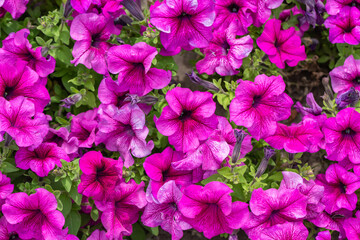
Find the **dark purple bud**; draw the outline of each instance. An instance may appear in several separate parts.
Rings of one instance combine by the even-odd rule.
[[[66,18],[68,18],[71,14],[73,10],[73,9],[70,2],[72,0],[67,0],[67,1],[64,7],[64,12],[63,16]]]
[[[144,20],[144,16],[142,11],[140,7],[137,3],[132,0],[123,0],[121,3],[135,18],[141,21]]]
[[[126,26],[131,25],[131,24],[133,21],[129,16],[125,15],[121,15],[121,16],[117,18],[114,20],[114,24],[117,25]]]
[[[124,40],[120,39],[122,38],[117,37],[116,40],[118,43],[122,45],[125,44]]]
[[[190,74],[186,73],[186,74],[190,79],[192,82],[201,86],[202,86],[207,89],[218,92],[220,90],[214,84],[208,81],[202,79],[198,76],[196,74],[193,70]]]
[[[78,93],[73,95],[72,95],[67,98],[66,98],[62,100],[60,100],[64,103],[60,106],[67,108],[69,108],[73,105],[74,105],[82,99],[82,94]]]
[[[232,157],[232,162],[235,163],[238,161],[241,151],[241,149],[242,143],[244,139],[247,135],[246,131],[240,130],[235,129],[234,132],[236,139],[236,143],[233,150]]]
[[[42,47],[41,50],[41,54],[43,57],[47,57],[48,55],[49,48],[45,47]]]
[[[321,115],[322,111],[322,109],[317,103],[314,98],[313,93],[309,93],[306,98],[306,103],[308,104],[309,108],[303,107],[300,102],[297,102],[294,107],[296,110],[297,111],[303,115],[303,116],[311,114],[316,116]]]
[[[127,97],[123,100],[129,102],[134,105],[134,104],[143,103],[149,105],[154,105],[158,100],[158,98],[154,96],[148,95],[140,97],[136,95],[132,94],[127,94]]]
[[[266,170],[268,165],[268,163],[271,157],[275,155],[275,150],[273,148],[269,147],[264,147],[264,156],[258,168],[256,173],[255,178],[259,178]]]
[[[354,107],[357,102],[359,101],[360,97],[360,92],[354,89],[356,88],[352,87],[347,91],[338,96],[335,101],[339,110],[341,110],[347,107],[347,106]]]

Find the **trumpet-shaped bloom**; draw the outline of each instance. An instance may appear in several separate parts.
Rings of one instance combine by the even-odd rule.
[[[275,64],[279,68],[285,68],[285,63],[292,67],[297,66],[298,62],[306,59],[305,46],[301,44],[301,38],[297,35],[294,27],[284,30],[281,29],[281,21],[276,19],[270,19],[265,25],[264,30],[262,34],[256,41],[260,49],[265,52],[268,56],[270,61]]]
[[[44,57],[42,55],[42,47],[39,47],[34,50],[33,51],[32,46],[27,38],[30,33],[29,29],[23,29],[17,32],[10,33],[8,37],[3,41],[3,46],[0,50],[0,54],[1,58],[0,61],[4,63],[8,66],[13,65],[20,66],[17,64],[23,64],[29,67],[38,73],[39,77],[46,77],[50,74],[54,72],[56,63],[54,58],[52,56]]]
[[[342,110],[334,117],[328,118],[325,122],[322,130],[325,136],[327,157],[328,159],[336,161],[341,161],[347,157],[348,157],[351,162],[355,164],[360,164],[360,128],[359,124],[360,118],[360,114],[353,108],[347,108]]]
[[[253,2],[257,7],[256,11],[252,11],[253,25],[257,27],[260,27],[270,18],[271,14],[271,10],[277,8],[282,4],[283,0],[253,0]]]
[[[285,84],[281,76],[274,76],[268,77],[264,74],[256,77],[254,82],[246,81],[241,81],[235,93],[235,97],[230,104],[230,120],[235,122],[238,125],[247,127],[251,135],[258,140],[269,136],[275,133],[277,125],[276,121],[286,120],[291,114],[291,107],[293,102],[289,96],[284,93],[285,88]]]
[[[276,190],[278,189],[269,189],[265,191],[260,188],[254,190],[251,197],[250,204],[251,213],[246,225],[244,228],[249,237],[252,238],[260,237],[263,230],[275,225],[290,222],[295,222],[300,221],[306,217],[307,213],[306,209],[307,203],[306,197],[296,189]]]
[[[248,219],[249,209],[247,204],[242,202],[232,202],[230,194],[232,191],[226,184],[214,181],[207,184],[203,187],[198,185],[191,185],[184,189],[183,196],[178,204],[180,212],[187,218],[186,221],[195,229],[200,232],[203,232],[206,238],[210,238],[223,233],[231,234],[234,229],[238,229],[244,226],[244,225]]]
[[[39,146],[42,142],[48,131],[49,127],[48,121],[46,116],[42,113],[36,112],[34,104],[29,100],[21,96],[9,101],[1,97],[0,98],[0,106],[2,106],[0,109],[0,132],[6,132],[15,140],[16,144],[20,147],[35,147]]]
[[[158,53],[155,47],[152,47],[144,42],[139,42],[132,46],[128,45],[115,46],[109,49],[107,56],[108,68],[111,73],[118,74],[118,91],[126,92],[127,90],[131,94],[136,94],[143,97],[145,95],[154,89],[161,89],[168,85],[171,79],[171,71],[167,71],[162,69],[151,68],[152,61]]]
[[[183,159],[183,153],[174,151],[171,147],[167,147],[162,153],[156,153],[146,158],[143,165],[146,173],[151,180],[151,189],[154,197],[156,197],[159,189],[167,182],[171,180],[175,181],[178,186],[184,187],[190,185],[193,181],[193,175],[192,171],[177,170],[172,167],[172,163],[178,162],[179,160]]]
[[[117,166],[118,162],[112,159],[103,157],[101,153],[94,151],[90,151],[85,154],[80,158],[79,163],[80,168],[83,173],[81,176],[81,181],[78,187],[78,192],[88,197],[92,197],[96,200],[101,201],[108,198],[114,191],[116,183],[120,180],[121,174],[121,169]]]
[[[145,157],[149,155],[154,146],[153,141],[146,142],[146,138],[148,134],[149,130],[145,125],[145,113],[137,106],[128,104],[119,109],[113,105],[100,106],[99,111],[99,115],[100,121],[98,127],[99,131],[96,135],[95,144],[97,145],[103,142],[109,151],[119,151],[122,157],[125,161],[124,166],[127,167],[132,166],[134,162],[132,155],[139,158]]]
[[[250,12],[257,12],[257,7],[255,1],[237,0],[216,0],[215,7],[216,16],[214,24],[214,28],[218,31],[223,31],[227,29],[230,25],[234,24],[234,34],[239,35],[243,35],[247,33],[247,28],[251,25],[253,20],[250,15]]]
[[[144,181],[138,184],[132,179],[127,183],[123,182],[117,185],[114,192],[108,202],[95,202],[98,209],[103,212],[101,217],[101,221],[107,232],[106,237],[114,239],[121,239],[123,235],[127,236],[131,235],[132,231],[132,224],[138,221],[139,215],[139,211],[145,207],[147,203],[145,194],[144,190]]]
[[[176,87],[168,92],[166,95],[166,99],[169,105],[164,108],[160,117],[155,122],[157,128],[160,133],[166,136],[169,136],[169,142],[174,146],[177,151],[187,152],[195,149],[200,145],[200,141],[205,140],[210,136],[216,127],[218,122],[215,114],[216,105],[212,98],[212,94],[207,92],[199,92],[197,91],[193,92],[189,89]]]
[[[75,64],[76,67],[80,63],[84,65],[89,69],[93,68],[96,72],[100,74],[104,74],[108,73],[106,61],[105,56],[106,53],[112,45],[107,42],[112,34],[118,35],[121,31],[115,27],[111,19],[106,18],[102,15],[98,15],[94,13],[79,14],[73,21],[71,25],[70,32],[71,38],[75,40],[76,42],[73,49],[73,53],[74,59],[71,63]]]
[[[340,12],[335,16],[329,16],[324,23],[325,27],[329,29],[329,41],[334,44],[337,43],[347,43],[353,45],[358,45],[360,42],[360,10],[356,7],[345,6],[347,7],[342,8]]]
[[[0,173],[0,210],[3,203],[4,203],[6,198],[13,192],[14,188],[14,186],[11,182],[10,178],[9,178],[5,175],[1,173],[1,170]]]
[[[286,149],[284,150],[290,153],[311,152],[316,152],[320,149],[317,147],[323,136],[323,135],[318,126],[317,122],[310,120],[305,120],[299,124],[291,126],[287,126],[283,124],[277,123],[277,128],[275,133],[269,137],[264,140],[272,147],[276,149]]]
[[[63,235],[62,231],[65,221],[64,217],[61,212],[57,210],[57,201],[54,195],[45,189],[38,188],[35,193],[30,196],[23,192],[16,193],[12,194],[6,199],[6,203],[2,207],[2,212],[8,222],[15,225],[16,231],[22,239],[57,239]]]
[[[309,233],[307,228],[305,227],[303,223],[299,222],[285,222],[287,223],[279,224],[275,225],[269,228],[263,230],[261,236],[258,240],[306,240],[308,236]]]
[[[213,74],[216,72],[222,76],[235,75],[239,73],[236,69],[240,68],[242,64],[242,59],[249,55],[253,48],[253,42],[252,38],[248,35],[241,38],[236,38],[235,25],[231,24],[229,28],[223,31],[219,31],[215,32],[214,37],[211,41],[208,47],[206,47],[203,51],[205,55],[205,58],[199,61],[196,65],[197,70],[201,73],[206,73],[209,75]]]
[[[360,4],[360,1],[358,0],[327,0],[326,3],[325,8],[328,14],[331,15],[336,15],[342,11],[344,7],[349,6],[356,6]]]
[[[325,175],[321,174],[317,175],[317,184],[324,186],[324,196],[321,201],[326,205],[325,209],[328,213],[332,213],[342,208],[347,209],[351,211],[356,208],[357,198],[355,191],[360,188],[360,178],[353,173],[349,172],[342,167],[338,164],[333,164],[328,167]]]
[[[151,24],[161,31],[160,38],[162,44],[166,50],[170,52],[182,49],[189,50],[196,48],[202,48],[207,47],[212,37],[212,28],[215,18],[214,2],[211,0],[167,0],[159,4],[155,7],[151,9],[150,16],[150,20]]]
[[[345,92],[349,90],[353,87],[357,90],[360,91],[360,60],[358,60],[354,59],[353,55],[351,55],[345,60],[344,65],[334,68],[329,74],[331,78],[331,84],[333,89],[335,93],[341,93]]]
[[[175,181],[171,180],[164,184],[160,189],[157,194],[157,201],[149,202],[148,203],[141,218],[143,224],[150,227],[154,227],[161,226],[161,228],[168,232],[172,235],[172,240],[180,240],[183,236],[183,230],[191,229],[191,226],[185,221],[183,216],[179,210],[178,205],[183,195],[180,189],[176,185]]]
[[[55,168],[55,165],[61,167],[62,165],[60,160],[62,159],[66,161],[70,161],[69,157],[63,149],[59,147],[54,143],[43,143],[33,150],[28,148],[19,148],[15,155],[15,160],[16,166],[20,168],[25,170],[30,169],[34,172],[40,177],[44,177],[48,175],[49,172]]]
[[[95,110],[90,110],[86,112],[81,113],[72,118],[71,125],[71,132],[69,138],[75,137],[78,139],[79,147],[87,148],[91,148],[93,144],[95,141],[95,136],[97,129],[98,122],[97,119],[97,109],[93,109]]]
[[[26,10],[27,7],[25,6],[28,4],[29,0],[3,0],[1,1],[0,2],[0,7],[4,9],[11,14],[11,16],[15,19],[19,18]]]

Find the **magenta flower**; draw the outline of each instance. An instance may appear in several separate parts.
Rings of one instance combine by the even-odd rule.
[[[328,231],[321,231],[323,232],[319,232],[317,235],[316,240],[331,240],[331,233]]]
[[[2,207],[2,212],[8,222],[15,225],[16,231],[22,239],[29,239],[33,238],[38,239],[58,239],[62,234],[62,227],[64,226],[65,220],[61,212],[56,210],[57,208],[57,201],[54,195],[45,189],[38,188],[35,193],[29,196],[26,193],[22,192],[12,194],[7,198],[6,202]]]
[[[211,238],[220,234],[225,233],[231,234],[234,229],[238,229],[244,226],[248,218],[249,211],[248,210],[247,203],[239,202],[232,202],[230,194],[232,191],[226,184],[214,181],[207,184],[203,187],[198,185],[190,185],[184,189],[183,196],[178,204],[180,212],[186,217],[186,221],[195,229],[200,232],[203,232],[206,238]]]
[[[265,141],[272,147],[279,150],[283,149],[290,153],[309,152],[313,153],[318,151],[319,149],[317,146],[323,137],[322,133],[318,126],[317,122],[311,120],[307,120],[295,125],[291,126],[287,126],[283,124],[277,123],[277,127],[276,132],[272,135],[266,138]]]
[[[360,238],[360,224],[359,217],[360,212],[357,212],[356,214],[356,218],[349,218],[344,221],[344,227],[343,225],[346,235],[346,237],[349,239],[359,240]]]
[[[234,24],[234,34],[239,35],[243,35],[247,33],[247,28],[251,25],[253,20],[250,15],[250,12],[257,12],[257,7],[255,2],[243,0],[216,0],[215,7],[216,16],[214,24],[214,28],[218,31],[225,31],[230,25]]]
[[[95,202],[98,209],[103,212],[101,217],[101,221],[107,232],[106,237],[113,239],[121,239],[123,235],[130,236],[132,232],[132,224],[138,221],[139,215],[139,211],[146,206],[147,202],[144,190],[144,183],[137,184],[132,178],[128,183],[122,182],[115,188],[115,192],[111,195],[111,199],[107,202]]]
[[[287,119],[291,114],[291,107],[293,102],[289,96],[284,93],[285,88],[285,84],[281,76],[274,76],[268,77],[263,74],[256,77],[254,82],[246,81],[241,81],[235,93],[235,97],[232,101],[229,108],[230,114],[230,120],[235,122],[238,125],[243,126],[248,128],[250,134],[257,140],[267,137],[275,133],[277,127],[276,122]]]
[[[276,19],[270,19],[265,25],[264,30],[262,34],[256,41],[260,49],[265,52],[268,56],[270,61],[275,64],[279,68],[285,68],[285,63],[292,67],[297,66],[298,62],[306,59],[305,46],[301,44],[301,38],[297,35],[294,27],[284,30],[281,29],[281,21]]]
[[[70,2],[72,7],[79,13],[86,13],[90,7],[90,6],[93,2],[97,2],[96,1],[90,0],[71,0]]]
[[[54,72],[56,63],[54,58],[50,56],[46,57],[46,58],[42,56],[42,47],[39,47],[34,50],[33,51],[32,46],[27,38],[30,33],[29,29],[23,29],[14,33],[10,33],[8,37],[3,41],[3,46],[0,50],[1,61],[8,65],[6,66],[13,65],[22,64],[26,65],[32,69],[37,72],[40,77],[46,77],[50,74]]]
[[[153,227],[161,226],[161,228],[168,232],[172,235],[172,240],[180,240],[183,236],[183,230],[191,229],[191,226],[185,221],[183,216],[179,210],[178,205],[183,195],[180,189],[176,185],[175,181],[172,180],[165,183],[160,189],[157,194],[157,201],[152,202],[148,202],[148,203],[141,218],[142,223],[146,226]]]
[[[155,198],[159,189],[167,182],[171,180],[175,181],[178,186],[185,187],[193,182],[193,175],[192,171],[177,170],[172,167],[172,163],[178,162],[179,160],[183,159],[183,153],[174,151],[171,147],[167,147],[162,153],[156,153],[146,158],[143,164],[144,170],[151,180],[150,184],[152,192]]]
[[[106,42],[112,34],[118,35],[121,31],[115,27],[111,19],[107,19],[102,15],[98,15],[94,13],[87,13],[76,16],[71,25],[70,32],[71,37],[76,41],[73,50],[74,61],[73,59],[72,62],[76,66],[80,63],[84,65],[89,69],[93,68],[96,72],[100,74],[104,74],[108,73],[106,61],[105,54],[112,45]]]
[[[34,172],[40,177],[44,177],[48,175],[50,171],[56,167],[54,166],[63,167],[60,160],[62,159],[66,161],[70,161],[69,157],[63,149],[59,147],[54,143],[43,143],[33,150],[28,148],[19,148],[15,155],[15,162],[17,167],[25,170],[30,169]]]
[[[89,240],[110,240],[108,239],[110,238],[106,237],[106,233],[105,231],[101,231],[97,229],[98,230],[96,230],[86,239]]]
[[[355,191],[360,188],[360,178],[353,173],[347,171],[342,167],[338,164],[333,164],[328,167],[325,174],[318,174],[316,182],[320,185],[324,186],[324,195],[322,201],[326,206],[325,210],[329,213],[332,213],[342,208],[347,209],[351,211],[356,208],[357,198]]]
[[[58,146],[62,148],[67,154],[73,154],[77,152],[79,143],[78,139],[74,137],[69,137],[70,134],[68,129],[64,127],[60,128],[56,130],[56,129],[49,128],[49,131],[44,140],[44,142],[56,143],[57,145]]]
[[[21,96],[9,101],[1,97],[0,98],[0,105],[2,106],[0,109],[0,132],[5,132],[11,136],[19,147],[28,147],[30,146],[35,147],[39,146],[42,142],[48,131],[49,127],[47,117],[42,113],[36,112],[34,104],[29,100]]]
[[[324,23],[325,27],[329,29],[329,41],[334,44],[337,43],[347,43],[353,45],[358,45],[360,42],[360,10],[356,7],[345,6],[347,7],[342,8],[340,12],[335,16],[329,16]]]
[[[105,200],[113,194],[117,181],[119,181],[121,177],[121,173],[122,169],[117,166],[118,162],[112,159],[103,157],[101,152],[91,151],[85,154],[80,158],[79,163],[80,168],[83,173],[81,176],[81,181],[78,187],[78,192],[88,197],[92,197],[96,200],[101,201]]]
[[[252,11],[253,25],[257,27],[260,27],[270,18],[271,14],[271,10],[274,9],[278,8],[283,2],[283,0],[254,0],[254,5],[255,3],[257,7],[256,11]]]
[[[357,90],[360,91],[360,60],[358,60],[354,59],[353,55],[351,55],[345,60],[344,65],[334,68],[329,74],[331,78],[331,84],[333,89],[335,93],[341,93],[345,92],[349,90],[353,87]]]
[[[98,122],[97,119],[97,109],[93,109],[95,110],[90,110],[86,112],[81,113],[73,117],[71,123],[71,132],[69,136],[69,138],[76,137],[78,140],[78,146],[80,147],[87,148],[91,148],[93,144],[95,141],[95,136],[97,129]]]
[[[125,161],[124,166],[127,167],[132,166],[134,162],[132,155],[139,158],[145,157],[149,155],[154,146],[153,141],[146,142],[146,138],[148,134],[149,130],[145,125],[145,113],[137,106],[128,104],[119,109],[112,105],[100,106],[98,114],[100,119],[98,127],[99,131],[96,135],[95,144],[97,145],[103,142],[109,151],[119,151],[122,157]]]
[[[212,38],[212,28],[215,18],[214,2],[211,0],[168,0],[159,4],[155,7],[151,9],[150,16],[150,20],[151,24],[161,31],[160,36],[161,43],[167,51],[175,51],[181,48],[187,50],[191,50],[195,48],[203,48],[208,46],[209,42]]]
[[[3,0],[1,1],[0,2],[0,7],[4,9],[11,14],[11,16],[15,19],[19,18],[26,10],[27,7],[25,6],[28,4],[29,0]]]
[[[16,229],[15,226],[9,223],[8,222],[4,216],[3,215],[0,219],[0,240],[18,239],[19,239],[18,233],[14,230]],[[31,240],[33,240],[32,238]]]
[[[326,3],[325,7],[326,11],[329,15],[336,15],[342,11],[344,7],[349,6],[358,6],[360,3],[360,1],[358,0],[327,0]]]
[[[5,175],[0,172],[0,209],[1,211],[1,206],[5,203],[5,199],[12,193],[14,189],[14,185],[12,184],[11,183],[11,179],[9,178]]]
[[[260,237],[262,232],[266,229],[277,224],[280,224],[288,222],[295,222],[300,221],[306,217],[307,213],[306,209],[307,203],[306,197],[296,189],[276,190],[278,189],[269,189],[265,191],[260,188],[253,191],[250,201],[250,206],[251,212],[250,217],[244,229],[250,238]]]
[[[168,92],[166,95],[166,99],[169,105],[164,108],[162,113],[158,120],[155,123],[157,128],[160,133],[166,136],[169,136],[169,142],[174,146],[177,151],[187,152],[195,149],[200,145],[200,141],[205,140],[210,136],[216,127],[218,122],[215,114],[216,105],[212,98],[212,94],[207,92],[199,92],[197,91],[193,92],[189,89],[177,87]]]
[[[329,160],[340,161],[348,157],[351,162],[355,164],[360,164],[360,128],[358,123],[360,119],[360,114],[353,108],[347,108],[342,110],[334,117],[328,118],[325,122],[322,130],[325,136],[327,157]]]
[[[236,69],[240,68],[242,64],[242,59],[247,57],[253,49],[253,42],[252,38],[248,35],[241,38],[236,38],[235,25],[232,24],[227,30],[215,32],[214,37],[211,41],[208,47],[206,47],[203,51],[205,55],[205,58],[199,61],[196,65],[197,70],[201,73],[206,73],[209,75],[215,74],[215,70],[221,76],[235,75],[239,73]]]
[[[278,224],[263,230],[260,238],[257,239],[262,240],[306,240],[308,236],[309,232],[307,228],[305,227],[303,223],[299,222],[287,222],[282,224]]]
[[[167,71],[162,69],[151,68],[152,61],[158,53],[156,48],[151,46],[144,42],[138,42],[134,46],[128,45],[115,46],[109,49],[107,56],[108,68],[111,73],[118,74],[118,91],[126,92],[127,90],[131,94],[136,94],[143,97],[145,95],[154,89],[161,89],[168,85],[171,79],[171,71]]]

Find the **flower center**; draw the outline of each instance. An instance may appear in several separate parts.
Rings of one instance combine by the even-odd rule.
[[[100,40],[100,34],[98,33],[91,36],[91,45],[92,47],[96,47],[97,48],[99,44]]]
[[[183,111],[179,117],[179,120],[184,121],[190,118],[192,113],[192,112],[187,110],[183,110]]]
[[[345,136],[351,136],[355,135],[356,132],[350,128],[348,128],[344,130],[343,129],[342,134]]]
[[[181,15],[178,16],[178,18],[182,19],[186,18],[190,18],[192,16],[185,12],[182,12]]]
[[[239,9],[240,9],[238,5],[234,3],[230,5],[229,4],[228,8],[230,12],[234,13],[238,13]]]
[[[346,185],[341,182],[340,181],[339,186],[341,193],[346,193]]]
[[[222,46],[222,48],[226,51],[226,55],[228,53],[231,47],[227,41],[225,41]]]
[[[348,6],[355,7],[360,7],[360,4],[355,0],[354,0],[348,4]]]
[[[356,78],[351,81],[356,85],[360,85],[360,77],[356,77]]]
[[[14,87],[8,87],[8,85],[5,89],[4,94],[4,98],[8,100],[10,100],[11,97],[15,89]]]
[[[22,238],[19,238],[18,234],[15,232],[11,232],[9,238],[9,240],[19,240]]]
[[[138,69],[143,70],[145,70],[145,68],[143,64],[144,63],[133,63],[133,66]]]
[[[174,201],[173,203],[170,203],[170,207],[175,210],[177,210],[177,205]]]
[[[258,106],[261,100],[261,96],[257,95],[255,95],[253,99],[252,107],[253,106],[254,107]]]
[[[124,131],[130,136],[135,136],[135,134],[131,125],[129,124],[128,124],[123,127],[125,128]]]

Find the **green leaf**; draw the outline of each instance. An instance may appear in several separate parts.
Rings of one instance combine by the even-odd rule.
[[[69,177],[65,177],[67,178],[64,178],[61,180],[62,184],[67,192],[70,192],[71,191],[72,183]]]
[[[154,228],[149,228],[151,229],[151,233],[156,236],[160,235],[159,234],[159,228],[157,227],[152,227]]]
[[[58,200],[62,202],[63,207],[61,211],[65,218],[68,216],[71,211],[72,206],[72,202],[70,197],[66,194],[61,194]]]
[[[91,214],[90,214],[93,221],[97,221],[99,217],[99,211],[95,208],[93,207],[91,211]]]
[[[46,43],[45,42],[42,38],[37,36],[35,39],[36,39],[36,41],[39,45],[40,46],[45,46]]]
[[[65,220],[65,227],[67,226],[69,231],[67,232],[70,234],[77,235],[78,232],[81,224],[81,216],[79,212],[77,211],[72,210],[68,215]]]
[[[3,162],[1,166],[2,172],[3,173],[11,173],[19,171],[20,169],[11,164],[12,163],[7,162]]]
[[[133,226],[133,232],[131,236],[131,239],[136,240],[144,240],[146,239],[146,235],[143,227],[141,227],[141,225],[137,223],[136,222]]]
[[[82,196],[82,195],[78,193],[77,186],[73,184],[73,185],[69,193],[71,197],[75,202],[78,206],[79,205],[81,204]]]

